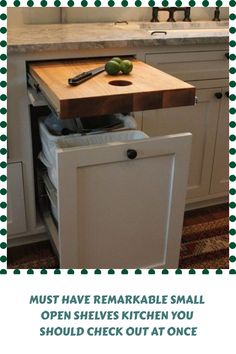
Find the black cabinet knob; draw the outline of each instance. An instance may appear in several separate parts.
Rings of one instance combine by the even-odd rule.
[[[217,99],[221,99],[222,97],[223,96],[221,92],[217,92],[216,91],[215,96]]]
[[[225,56],[229,61],[229,52],[227,52],[226,54],[225,52]]]
[[[229,91],[226,91],[225,94],[226,97],[229,98]]]
[[[135,159],[137,156],[137,151],[132,149],[128,149],[127,152],[127,157],[130,159]]]

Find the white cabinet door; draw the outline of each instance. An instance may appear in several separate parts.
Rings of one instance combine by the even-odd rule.
[[[22,173],[22,165],[19,161],[19,163],[12,163],[8,164],[8,197],[7,201],[8,209],[8,234],[10,235],[15,234],[22,233],[26,231],[26,223],[25,208],[24,193]]]
[[[229,104],[228,97],[224,94],[229,90],[226,88],[222,90],[223,96],[221,101],[219,119],[218,125],[216,142],[215,149],[215,153],[213,167],[212,177],[210,193],[213,194],[217,193],[228,192],[229,185],[228,180],[229,171],[228,167],[229,159],[228,155],[229,153],[229,145],[228,141],[229,133],[229,121],[228,116]]]
[[[195,198],[202,197],[208,195],[210,186],[213,160],[219,108],[220,101],[215,97],[215,93],[222,90],[218,89],[199,89],[197,92],[198,102],[196,106],[175,108],[169,109],[155,110],[143,113],[143,130],[150,136],[160,136],[170,134],[174,134],[186,132],[191,132],[193,137],[190,165],[187,200],[191,200]]]
[[[173,136],[145,139],[137,141],[119,142],[80,148],[60,149],[57,153],[58,179],[59,250],[61,268],[116,268],[161,267],[177,268],[178,264],[184,211],[189,159],[191,144],[191,134],[182,134]],[[127,157],[127,150],[133,150],[137,151],[137,157],[132,160]]]

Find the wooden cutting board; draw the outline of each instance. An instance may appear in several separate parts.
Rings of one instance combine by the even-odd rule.
[[[133,65],[133,70],[129,75],[119,74],[115,76],[111,76],[104,72],[77,86],[68,86],[68,79],[88,70],[94,69],[104,64],[108,60],[104,59],[86,59],[82,60],[66,60],[42,62],[34,62],[29,64],[29,72],[38,85],[41,92],[42,93],[61,119],[80,117],[92,117],[106,114],[132,112],[146,110],[174,107],[192,105],[195,103],[195,88],[191,85],[146,64],[138,60],[132,59]]]

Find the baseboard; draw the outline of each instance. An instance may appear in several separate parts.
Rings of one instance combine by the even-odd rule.
[[[49,237],[47,233],[39,233],[41,234],[36,234],[24,236],[14,237],[8,237],[7,244],[8,244],[8,248],[13,247],[20,246],[28,244],[30,244],[47,240],[49,240]]]
[[[228,203],[229,201],[229,200],[228,196],[222,196],[224,197],[220,197],[213,199],[207,199],[203,201],[193,202],[188,203],[185,207],[185,211],[186,211],[208,207],[221,204]]]

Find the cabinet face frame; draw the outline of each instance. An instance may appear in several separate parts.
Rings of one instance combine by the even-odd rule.
[[[142,159],[152,158],[157,160],[167,156],[172,156],[172,162],[170,166],[169,173],[171,177],[167,195],[163,196],[168,199],[167,210],[167,218],[165,222],[166,233],[164,236],[164,249],[162,255],[162,262],[158,258],[156,264],[147,264],[143,267],[161,267],[176,268],[178,265],[185,201],[186,189],[191,142],[191,134],[180,134],[166,137],[152,138],[139,141],[118,143],[108,146],[100,146],[84,148],[59,149],[57,155],[58,183],[60,187],[58,191],[59,238],[59,246],[60,264],[61,268],[101,268],[99,264],[81,264],[79,256],[83,251],[81,238],[87,236],[82,234],[79,225],[80,219],[80,215],[85,215],[83,208],[78,202],[80,192],[83,187],[83,183],[79,183],[79,178],[78,169],[86,167],[100,165],[102,166],[111,163],[114,167],[118,174],[116,181],[120,182],[119,167],[115,167],[121,162],[128,163],[131,169],[133,161],[128,161],[124,152],[131,146],[143,155],[138,159],[142,164]],[[112,264],[103,264],[102,268],[124,268],[124,267],[135,268],[139,265],[135,263],[132,267],[132,259],[123,265],[114,260]],[[138,201],[138,195],[132,201],[135,209]],[[141,177],[145,181],[147,171],[143,171]],[[122,207],[122,200],[119,200],[119,194],[117,199],[119,202],[118,208]],[[127,225],[127,232],[132,231],[132,225]],[[106,248],[105,236],[104,238],[99,234],[102,239],[103,245]],[[114,193],[118,194],[119,188],[117,185]],[[136,246],[132,244],[128,247],[134,247],[134,251]],[[156,176],[158,181],[158,171],[156,171]],[[146,216],[144,215],[138,215],[138,218]],[[153,207],[149,204],[148,209]],[[149,188],[148,183],[145,188]]]
[[[7,203],[8,207],[8,232],[10,235],[22,233],[26,231],[26,220],[25,209],[24,190],[22,172],[22,163],[12,163],[8,164],[8,199]]]

